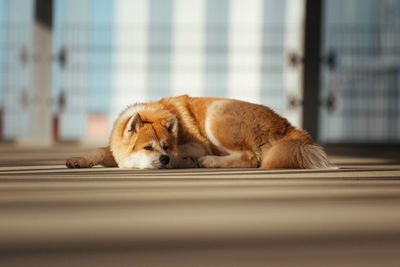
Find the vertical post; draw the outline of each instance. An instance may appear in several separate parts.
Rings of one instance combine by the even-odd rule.
[[[305,13],[305,24],[304,47],[304,59],[303,94],[303,129],[307,130],[314,139],[318,139],[319,108],[320,71],[321,34],[322,12],[322,0],[306,0]]]
[[[302,119],[303,109],[302,105],[303,93],[303,66],[302,61],[304,50],[304,31],[305,9],[305,0],[286,0],[286,2],[284,44],[284,50],[287,57],[287,64],[284,64],[283,71],[284,83],[285,105],[284,116],[288,119],[290,123],[297,127],[302,127]]]
[[[121,69],[123,71],[115,71],[112,75],[112,118],[117,118],[121,108],[132,103],[132,100],[139,102],[144,102],[150,100],[147,98],[148,80],[148,68],[151,59],[147,52],[149,48],[150,24],[150,1],[146,0],[120,0],[114,2],[114,23],[112,41],[114,46],[112,54],[112,61],[113,68]],[[128,72],[126,66],[126,62],[134,62],[136,67],[135,71]],[[126,53],[124,48],[128,45],[135,47],[136,53]],[[132,25],[132,30],[129,26],[127,29],[126,25]],[[134,34],[130,34],[130,31],[134,31]]]
[[[34,49],[33,58],[34,62],[33,73],[33,93],[32,126],[32,133],[31,137],[33,142],[38,143],[50,143],[52,140],[52,120],[51,101],[52,65],[52,36],[53,14],[53,0],[35,0],[34,43]]]

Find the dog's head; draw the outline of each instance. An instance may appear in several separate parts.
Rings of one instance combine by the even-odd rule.
[[[117,162],[119,167],[126,168],[154,169],[169,168],[174,168],[178,160],[179,155],[177,146],[178,132],[178,120],[176,116],[168,112],[152,112],[140,111],[135,113],[131,116],[117,123],[111,137],[110,148]]]

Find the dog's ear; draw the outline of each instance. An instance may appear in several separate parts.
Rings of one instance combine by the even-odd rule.
[[[144,124],[139,114],[139,113],[136,112],[129,120],[125,129],[124,134],[125,137],[128,137],[132,135],[137,133],[139,130]]]
[[[165,125],[169,133],[175,136],[179,135],[178,134],[178,120],[176,116],[173,116],[173,117],[169,119]]]

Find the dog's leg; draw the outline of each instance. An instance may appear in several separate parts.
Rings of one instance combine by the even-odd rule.
[[[196,168],[200,167],[200,166],[198,162],[198,158],[207,154],[206,150],[201,144],[197,143],[185,143],[187,144],[179,145],[178,149],[179,149],[181,159],[180,160],[177,166],[177,168]]]
[[[201,167],[208,168],[228,168],[232,167],[253,168],[258,167],[258,162],[253,152],[247,151],[236,151],[224,156],[214,156],[210,155],[204,156],[199,158],[198,161]]]
[[[222,101],[217,101],[207,107],[207,113],[204,127],[208,138],[219,150],[225,152],[225,155],[220,156],[210,155],[203,156],[199,158],[199,163],[201,167],[210,168],[230,168],[234,167],[251,168],[259,167],[259,163],[254,152],[249,148],[253,147],[251,133],[251,125],[245,123],[249,121],[242,117],[246,110],[242,108],[240,103],[232,103],[224,100]],[[233,111],[237,112],[233,115],[232,115]]]
[[[181,157],[177,165],[176,164],[176,168],[199,168],[200,166],[197,160],[197,159],[190,157]]]
[[[71,158],[66,161],[66,166],[69,168],[90,168],[96,165],[100,164],[106,167],[117,167],[117,165],[111,152],[109,148],[110,147],[104,147],[100,148],[97,148],[97,149],[82,157],[75,157]]]

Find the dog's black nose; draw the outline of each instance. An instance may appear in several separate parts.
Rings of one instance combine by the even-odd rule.
[[[168,164],[170,160],[169,156],[165,155],[161,155],[159,159],[159,160],[163,165],[167,165]]]

